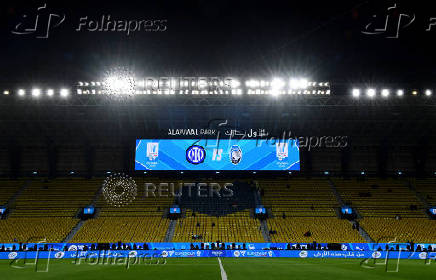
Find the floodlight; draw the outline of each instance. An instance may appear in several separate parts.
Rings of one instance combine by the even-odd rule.
[[[48,97],[49,96],[53,96],[54,94],[54,90],[52,89],[48,89],[47,92]]]
[[[298,79],[292,78],[289,83],[291,89],[298,89],[299,87],[299,83]]]
[[[198,87],[199,89],[203,89],[207,87],[208,84],[206,80],[202,79],[198,81]]]
[[[104,93],[114,95],[129,95],[135,93],[135,80],[132,74],[126,69],[121,68],[117,68],[107,72],[103,83]]]
[[[355,88],[355,89],[352,90],[352,96],[356,98],[358,98],[360,95],[360,89]]]
[[[309,83],[307,79],[305,78],[295,79],[297,78],[291,78],[289,82],[289,85],[291,89],[307,89],[309,85]]]
[[[41,90],[37,88],[33,88],[35,89],[32,89],[32,96],[37,97],[41,94]]]
[[[403,96],[404,94],[404,90],[400,89],[398,90],[397,91],[397,96]]]
[[[432,95],[432,91],[429,89],[428,88],[425,92],[426,97],[427,96],[431,96]]]
[[[9,95],[10,92],[8,90],[4,90],[3,94],[5,95]]]
[[[306,89],[308,86],[308,80],[304,78],[302,79],[300,79],[299,84],[299,85],[301,89]]]
[[[248,80],[246,83],[247,86],[252,88],[256,88],[259,87],[259,81],[257,80],[251,79],[253,80]]]
[[[415,90],[413,90],[412,93],[413,95],[417,95],[419,93]]]
[[[383,89],[381,92],[381,95],[384,97],[388,97],[390,93],[391,92],[387,89]]]
[[[240,86],[240,82],[238,80],[234,79],[232,79],[230,83],[231,88],[238,88]]]
[[[61,97],[67,97],[69,94],[69,90],[64,88],[60,90],[60,93]]]
[[[369,88],[371,89],[367,89],[367,96],[371,98],[375,96],[376,94],[376,90],[374,89]]]
[[[273,78],[271,82],[271,88],[274,90],[278,90],[282,89],[285,85],[285,82],[280,78]]]

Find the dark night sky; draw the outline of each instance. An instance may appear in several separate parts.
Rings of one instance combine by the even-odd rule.
[[[315,79],[336,82],[382,82],[428,84],[434,80],[436,56],[435,52],[436,24],[431,32],[426,32],[431,17],[436,17],[436,8],[412,1],[396,1],[399,9],[392,11],[388,31],[378,35],[366,35],[361,32],[372,19],[372,14],[377,14],[379,21],[373,21],[379,26],[393,2],[389,1],[258,1],[185,1],[161,0],[135,2],[126,0],[122,1],[79,1],[26,1],[1,1],[1,55],[0,82],[18,81],[27,82],[70,80],[75,81],[83,79],[95,80],[110,66],[129,66],[140,75],[237,75],[241,76],[258,75],[270,76],[277,74],[307,76]],[[90,19],[100,19],[103,14],[118,20],[137,20],[158,19],[166,20],[166,31],[160,32],[137,31],[128,36],[123,32],[77,32],[80,18],[86,16]],[[37,39],[35,34],[19,35],[10,33],[21,20],[22,14],[34,15],[37,7],[46,2],[48,7],[40,18],[50,13],[65,14],[65,20],[60,26],[50,29],[49,39]],[[410,26],[401,28],[399,39],[388,39],[389,34],[395,34],[396,21],[401,13],[415,16],[415,20]],[[408,17],[400,24],[406,25]]]

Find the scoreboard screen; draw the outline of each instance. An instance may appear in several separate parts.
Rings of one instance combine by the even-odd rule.
[[[218,141],[212,140],[178,139],[136,139],[135,166],[135,170],[230,170],[245,170],[260,171],[265,170],[272,171],[289,170],[296,171],[300,170],[300,159],[298,142],[292,139],[276,141],[275,142],[255,139],[241,140],[235,139]]]

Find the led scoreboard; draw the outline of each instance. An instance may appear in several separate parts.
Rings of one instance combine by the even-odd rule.
[[[214,140],[174,139],[136,139],[135,166],[135,170],[253,170],[267,170],[271,171],[290,170],[296,171],[300,170],[300,159],[298,142],[292,139],[271,141],[252,139],[242,140],[238,139],[224,140],[218,142]]]

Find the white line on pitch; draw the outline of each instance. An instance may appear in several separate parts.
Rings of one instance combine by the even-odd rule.
[[[221,261],[219,257],[218,256],[219,267],[220,265],[221,279],[223,280],[227,280],[227,275],[224,269]]]

